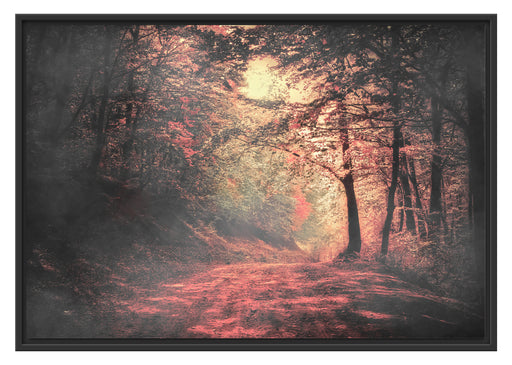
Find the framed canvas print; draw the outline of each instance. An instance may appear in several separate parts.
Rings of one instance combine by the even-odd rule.
[[[496,15],[17,15],[17,350],[496,350]]]

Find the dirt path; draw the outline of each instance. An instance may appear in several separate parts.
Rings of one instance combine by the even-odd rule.
[[[428,291],[403,281],[387,273],[382,267],[357,269],[352,266],[338,267],[325,263],[301,264],[244,264],[220,266],[209,271],[197,274],[179,282],[165,282],[152,289],[137,288],[135,298],[120,300],[116,303],[116,317],[109,325],[110,331],[116,336],[182,338],[386,338],[392,337],[423,338],[464,337],[480,335],[480,320],[467,312],[462,304],[450,299],[437,296]]]

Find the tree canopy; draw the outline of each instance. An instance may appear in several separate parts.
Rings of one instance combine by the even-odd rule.
[[[88,215],[133,219],[161,214],[185,217],[225,235],[255,235],[282,247],[298,247],[323,259],[360,257],[382,258],[406,245],[411,253],[455,245],[481,264],[484,200],[483,132],[485,108],[483,24],[420,24],[234,25],[133,25],[111,24],[85,25],[32,23],[26,28],[26,140],[31,232],[34,242],[55,230],[81,224]]]

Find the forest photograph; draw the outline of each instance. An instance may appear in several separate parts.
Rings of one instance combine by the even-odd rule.
[[[489,21],[388,22],[290,22],[246,25],[205,23],[40,21],[28,19],[21,28],[22,106],[21,146],[22,230],[22,328],[24,341],[125,339],[154,340],[362,340],[471,341],[482,344],[488,338],[489,282],[488,220],[489,96]]]

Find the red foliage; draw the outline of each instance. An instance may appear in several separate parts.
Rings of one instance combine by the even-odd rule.
[[[297,122],[292,122],[291,124],[290,122],[289,129],[292,130],[300,128],[300,124]]]
[[[286,163],[291,164],[295,162],[296,162],[297,158],[295,155],[289,154],[286,159]]]
[[[297,191],[294,197],[296,201],[294,216],[295,217],[294,222],[292,229],[295,231],[299,230],[308,217],[312,210],[311,205],[306,199],[301,189],[297,189]]]
[[[229,34],[229,26],[223,25],[211,25],[207,27],[209,28],[208,29],[216,33],[221,35],[226,36]]]
[[[199,143],[197,140],[195,140],[192,138],[184,136],[179,136],[174,139],[171,141],[175,144],[183,148],[191,148],[195,146]]]
[[[227,79],[227,81],[231,88],[234,89],[236,88],[236,84],[233,80]]]
[[[185,116],[185,120],[184,120],[186,125],[189,127],[192,127],[195,123],[195,121],[193,120],[187,119],[189,118]]]
[[[197,152],[192,149],[188,147],[183,147],[183,152],[187,161],[191,164],[191,160],[189,159]]]

